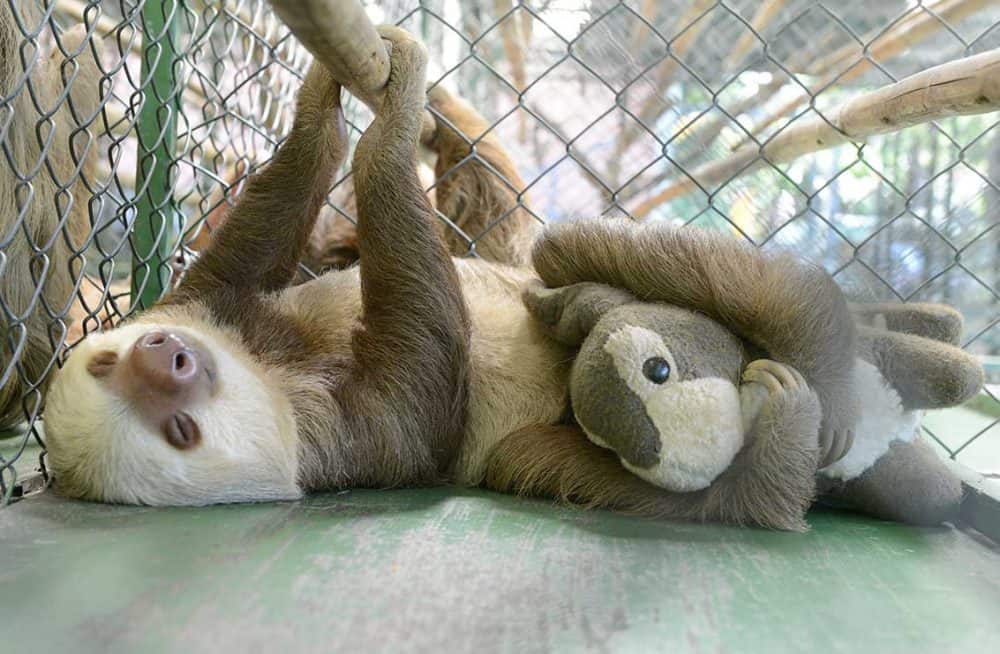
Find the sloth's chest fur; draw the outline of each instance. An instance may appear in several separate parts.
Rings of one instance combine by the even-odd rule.
[[[568,405],[568,377],[573,355],[569,350],[548,338],[525,310],[520,297],[522,287],[533,278],[530,271],[469,260],[455,260],[472,323],[472,352],[469,403],[465,435],[453,469],[454,481],[473,485],[481,481],[486,458],[496,443],[512,432],[532,425],[556,423],[562,418]],[[314,325],[321,325],[329,338],[328,345],[344,357],[350,356],[351,331],[356,325],[361,312],[360,282],[357,268],[332,274],[284,292],[275,300],[275,308]]]

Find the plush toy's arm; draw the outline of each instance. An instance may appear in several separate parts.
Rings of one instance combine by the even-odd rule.
[[[623,468],[615,453],[592,444],[578,427],[569,425],[528,427],[504,438],[489,456],[485,485],[496,490],[527,495],[552,497],[589,507],[606,507],[628,513],[657,517],[721,522],[795,531],[806,530],[805,513],[814,498],[818,450],[816,436],[820,420],[820,408],[816,396],[794,372],[780,378],[763,366],[750,375],[766,386],[768,394],[748,436],[748,442],[728,470],[705,490],[688,493],[673,493],[649,484]]]
[[[848,305],[857,324],[926,338],[957,346],[959,345],[964,321],[962,314],[952,307],[943,304],[910,302],[906,303],[860,303]]]
[[[856,401],[850,386],[855,347],[855,329],[847,304],[838,286],[823,270],[809,266],[789,255],[770,255],[724,234],[658,224],[637,225],[624,221],[585,221],[548,227],[536,244],[533,255],[536,271],[549,287],[559,287],[590,280],[629,290],[640,300],[665,302],[702,312],[767,352],[770,357],[798,369],[821,399],[825,416],[821,444],[826,455],[840,452],[856,419]]]
[[[958,405],[976,395],[984,383],[984,368],[974,356],[952,345],[916,335],[862,326],[859,330],[859,351],[862,357],[874,364],[899,395],[905,409],[939,409]]]
[[[524,291],[522,297],[526,307],[535,319],[548,327],[553,338],[567,345],[576,346],[581,344],[601,317],[612,308],[637,301],[635,297],[627,291],[602,284],[585,282],[566,287],[555,289],[546,288],[543,284],[537,282],[528,285]]]

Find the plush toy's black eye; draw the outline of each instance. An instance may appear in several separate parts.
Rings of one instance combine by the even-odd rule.
[[[664,384],[669,378],[671,370],[668,361],[660,357],[653,357],[646,360],[643,365],[643,373],[646,378],[656,384]]]

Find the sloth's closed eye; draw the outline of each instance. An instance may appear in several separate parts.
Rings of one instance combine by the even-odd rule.
[[[87,370],[93,377],[98,378],[106,377],[112,373],[118,362],[118,356],[116,352],[108,350],[104,350],[97,353],[91,358],[87,365]]]

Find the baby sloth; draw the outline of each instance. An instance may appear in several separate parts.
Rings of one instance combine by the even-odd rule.
[[[730,466],[759,421],[788,432],[786,447],[800,447],[806,464],[820,428],[819,398],[796,369],[761,357],[756,349],[707,316],[671,305],[640,301],[627,291],[590,281],[554,289],[534,285],[525,295],[527,306],[560,341],[580,348],[571,373],[570,388],[575,420],[593,443],[616,452],[625,468],[658,487],[679,492],[704,490]],[[922,409],[952,407],[972,397],[982,385],[983,371],[975,359],[956,347],[961,325],[960,315],[945,306],[911,304],[858,306],[856,312],[879,325],[861,327],[856,352],[845,352],[843,357],[856,357],[852,388],[858,397],[859,414],[853,430],[853,444],[843,458],[820,471],[821,489],[833,500],[890,519],[932,524],[955,517],[961,498],[961,482],[925,444],[915,440]],[[809,489],[788,487],[789,494]]]
[[[481,483],[492,445],[514,431],[557,422],[565,411],[566,349],[547,338],[522,307],[520,291],[531,277],[526,271],[477,261],[451,260],[417,175],[417,157],[425,98],[426,51],[402,29],[379,28],[390,52],[391,69],[382,105],[355,149],[354,162],[360,265],[296,286],[289,286],[347,145],[339,88],[321,64],[313,64],[299,92],[294,126],[269,165],[252,179],[210,245],[168,297],[115,330],[90,336],[74,350],[55,377],[44,412],[48,460],[57,493],[100,501],[163,505],[292,499],[318,489],[434,484],[451,479],[473,484]],[[489,201],[506,214],[518,200],[513,192],[461,199],[462,185],[442,184],[436,189],[439,204],[453,208],[452,218],[464,224]],[[463,124],[462,106],[436,93],[431,103],[442,119],[433,146],[450,147],[442,131]],[[473,175],[485,181],[487,168],[506,169],[508,155],[494,146],[481,148]]]

